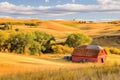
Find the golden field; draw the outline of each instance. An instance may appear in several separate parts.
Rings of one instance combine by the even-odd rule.
[[[114,21],[118,23],[117,24],[105,22],[93,22],[79,23],[79,21],[75,20],[76,21],[72,20],[41,20],[35,19],[27,20],[17,19],[1,18],[0,21],[0,23],[7,22],[14,22],[12,23],[17,22],[22,23],[26,22],[30,22],[39,23],[39,26],[35,27],[33,27],[22,25],[12,25],[12,28],[15,29],[17,28],[21,30],[20,31],[24,32],[25,31],[35,31],[37,30],[45,32],[53,35],[58,38],[63,38],[67,36],[68,34],[75,33],[75,32],[88,34],[92,36],[105,35],[120,35],[120,22],[118,21]]]
[[[55,37],[57,41],[65,41],[67,36],[70,34],[75,33],[84,33],[89,35],[97,39],[93,39],[93,44],[98,44],[102,46],[105,46],[116,47],[120,48],[119,43],[118,45],[119,41],[116,37],[115,39],[116,35],[119,39],[120,33],[120,21],[98,22],[89,22],[89,21],[85,23],[80,23],[80,21],[76,20],[40,20],[36,19],[26,20],[18,19],[4,18],[0,18],[0,23],[7,23],[5,22],[11,23],[9,22],[14,23],[20,23],[18,24],[9,25],[13,27],[12,28],[13,32],[14,30],[19,29],[20,32],[31,32],[38,31],[45,32],[49,34],[51,34]],[[40,25],[37,26],[33,26],[25,25],[22,23],[36,23]],[[9,34],[11,32],[9,29],[8,31],[4,31],[4,32]],[[106,36],[111,37],[109,38],[105,38]],[[112,43],[110,42],[113,41]]]
[[[120,48],[119,40],[118,39],[120,35],[120,21],[113,21],[117,23],[101,22],[92,22],[80,23],[79,21],[75,20],[40,20],[36,19],[26,20],[18,19],[4,18],[0,18],[0,23],[4,23],[8,22],[15,23],[27,23],[25,22],[32,23],[37,23],[40,25],[36,26],[30,26],[22,24],[15,24],[10,26],[12,26],[12,30],[19,29],[20,32],[28,32],[39,31],[46,32],[46,33],[54,35],[57,41],[65,41],[66,38],[69,34],[74,33],[84,33],[89,35],[93,37],[93,44],[97,42],[104,46],[110,46],[115,47],[113,46]],[[47,76],[52,73],[53,78],[55,75],[54,71],[67,70],[69,72],[69,75],[65,72],[62,73],[63,75],[61,76],[66,76],[66,74],[71,79],[52,79],[52,78],[49,80],[75,80],[71,77],[74,72],[70,72],[69,71],[73,70],[77,71],[76,69],[83,69],[90,68],[91,72],[93,70],[94,72],[94,67],[97,67],[97,69],[104,67],[113,66],[109,69],[112,70],[111,68],[115,66],[112,65],[119,66],[120,64],[120,56],[118,55],[109,54],[107,57],[107,62],[103,64],[97,63],[75,63],[63,59],[64,55],[65,54],[43,54],[40,56],[34,56],[10,53],[2,53],[1,51],[0,56],[0,76],[12,74],[19,74],[30,73],[34,74],[34,72],[37,76],[37,78],[39,74],[36,74],[36,72],[41,72],[50,71],[51,73],[46,73],[48,74]],[[12,31],[10,30],[6,30],[2,32],[4,32],[8,34]],[[10,80],[5,78],[1,80]],[[61,72],[62,71],[56,73],[59,75]],[[100,75],[100,77],[102,73],[100,70]],[[37,79],[33,78],[33,79],[38,80],[40,79]],[[9,79],[12,80],[17,80],[15,79]],[[91,79],[94,80],[99,80],[97,79]],[[102,79],[105,80],[106,80],[106,78]],[[22,80],[26,80],[24,79],[19,79]],[[32,80],[30,79],[25,79],[28,80]],[[45,80],[43,79],[39,78],[42,80]],[[116,68],[119,69],[119,67]],[[75,76],[79,74],[74,75]],[[99,75],[97,76],[98,78],[99,76]],[[112,43],[110,42],[113,41]],[[110,43],[105,43],[108,42]],[[86,69],[85,71],[87,72]],[[89,69],[88,72],[89,74]],[[24,76],[23,74],[22,77]],[[28,78],[29,74],[27,77]],[[16,78],[19,76],[15,77]],[[2,31],[1,29],[0,31]],[[116,37],[117,35],[117,39]],[[92,66],[92,70],[91,69]],[[78,73],[80,72],[76,72]],[[44,74],[46,74],[45,72]],[[46,80],[48,80],[47,78]],[[116,80],[115,78],[114,80]]]
[[[73,63],[70,61],[64,60],[63,57],[64,55],[51,54],[47,54],[39,56],[35,56],[21,55],[6,53],[0,53],[0,75],[7,74],[25,73],[29,72],[33,72],[44,71],[49,70],[47,71],[53,70],[64,69],[68,69],[83,68],[97,66],[109,66],[114,64],[118,64],[119,66],[120,62],[119,62],[120,60],[120,56],[116,55],[111,55],[113,54],[108,55],[107,60],[107,62],[103,64],[97,63]]]

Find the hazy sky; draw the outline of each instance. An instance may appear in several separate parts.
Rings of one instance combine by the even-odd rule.
[[[47,19],[79,19],[101,21],[105,20],[109,20],[120,19],[120,0],[0,0],[0,17],[6,17],[23,18],[32,18]]]

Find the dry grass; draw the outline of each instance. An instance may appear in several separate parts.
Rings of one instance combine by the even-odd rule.
[[[112,35],[108,34],[110,35],[105,35],[99,36],[94,38],[92,44],[97,44],[98,45],[112,47],[116,47],[120,49],[120,42],[119,38],[120,40],[120,35],[116,34],[117,35]]]
[[[90,78],[92,75],[87,71],[84,74],[84,70],[82,72],[81,69],[87,69],[86,68],[90,70],[90,73],[93,71],[94,73],[94,68],[90,68],[95,66],[98,67],[106,65],[106,66],[110,66],[115,63],[120,64],[120,56],[116,55],[108,55],[107,61],[105,64],[91,63],[84,63],[86,64],[80,63],[72,63],[71,61],[67,61],[63,59],[63,56],[65,55],[56,55],[50,54],[38,56],[33,56],[19,55],[13,54],[7,53],[9,54],[4,53],[0,53],[0,75],[11,74],[24,73],[33,72],[29,74],[25,74],[21,75],[22,79],[20,80],[28,80],[35,79],[33,80],[38,80],[39,75],[42,77],[43,75],[43,78],[39,78],[42,80],[42,79],[45,80],[45,78],[46,76],[52,80],[78,80],[79,78],[83,80],[88,79],[88,77],[92,80],[98,80],[99,76],[106,77],[103,79],[99,79],[102,80],[107,80],[108,78],[104,74],[103,76],[100,70],[100,74],[98,73],[94,79],[94,77]],[[10,19],[2,18],[4,19],[0,19],[0,22],[34,22],[41,22],[39,27],[32,27],[21,25],[13,25],[13,29],[17,29],[16,28],[20,30],[20,32],[24,32],[41,31],[54,35],[57,38],[64,38],[68,35],[72,33],[78,32],[79,33],[86,33],[92,36],[101,35],[113,35],[120,34],[119,29],[120,31],[120,25],[104,23],[98,22],[99,23],[95,23],[79,24],[78,22],[74,21],[63,21],[65,20],[59,21],[44,21],[33,19],[35,20],[26,20],[14,19]],[[16,78],[20,78],[20,75],[14,76],[10,79],[11,75],[6,78],[6,79],[4,78],[3,80],[15,80]],[[115,80],[117,80],[116,78],[117,77],[120,77],[117,75],[116,77],[114,73],[111,75],[110,72],[107,76],[112,80],[114,79],[110,76],[115,77]],[[60,69],[67,70],[67,73],[63,71],[60,71],[54,72],[54,70],[58,70]],[[80,78],[80,70],[82,74],[83,73],[81,77],[83,77],[86,79]],[[44,73],[40,73],[45,71],[50,71],[50,72]],[[10,33],[10,31],[9,31],[5,31],[3,32]],[[65,78],[67,75],[68,79]],[[55,77],[56,77],[56,79],[52,79]],[[76,78],[77,76],[77,79],[74,79],[74,77]],[[119,74],[120,74],[119,71],[117,74]],[[84,75],[89,74],[86,76]],[[112,70],[111,67],[110,70]],[[120,68],[115,68],[118,69]],[[52,73],[51,70],[53,71]],[[96,71],[95,74],[97,73]],[[51,78],[49,77],[52,76]],[[37,79],[34,78],[36,77]],[[30,75],[31,77],[29,77]],[[28,78],[32,78],[30,79]],[[38,73],[35,73],[36,72]],[[46,74],[48,75],[45,75]],[[57,77],[58,76],[60,77]]]
[[[39,71],[47,70],[52,69],[56,69],[62,66],[64,64],[60,63],[52,62],[47,60],[39,59],[34,58],[26,56],[11,54],[0,53],[0,74],[17,73],[24,72]],[[49,65],[49,69],[48,67]]]
[[[103,66],[97,67],[99,66],[94,66],[86,68],[87,67],[81,68],[83,67],[77,68],[61,68],[57,70],[52,71],[48,70],[47,70],[43,72],[40,71],[36,72],[22,73],[21,75],[20,73],[18,74],[5,75],[0,77],[1,80],[19,80],[17,79],[22,80],[119,80],[120,70],[120,66],[118,65],[114,65],[110,66]]]
[[[108,58],[106,63],[105,64],[93,63],[84,63],[86,64],[80,63],[72,63],[71,61],[67,61],[63,59],[63,56],[65,55],[54,55],[56,54],[52,55],[53,54],[41,55],[40,57],[36,56],[26,56],[13,54],[1,53],[0,54],[0,74],[12,74],[19,73],[34,72],[40,71],[53,70],[63,69],[62,68],[68,69],[68,65],[69,67],[69,69],[73,69],[87,67],[87,68],[90,67],[95,66],[110,65],[115,63],[120,64],[120,56],[116,55],[108,55]]]
[[[78,23],[78,21],[74,21],[70,20],[72,21],[68,20],[69,21],[61,20],[52,20],[44,21],[35,19],[29,20],[14,19],[8,18],[2,18],[1,20],[0,18],[0,22],[41,22],[38,24],[41,24],[37,27],[32,27],[32,28],[28,26],[20,25],[13,25],[13,29],[17,29],[16,28],[20,29],[21,32],[34,31],[38,30],[41,31],[51,34],[58,38],[62,38],[67,36],[68,35],[72,33],[78,32],[79,33],[86,33],[92,36],[99,35],[109,35],[116,34],[120,34],[118,31],[120,30],[120,25],[116,24],[111,24],[99,22],[90,23],[82,24]]]

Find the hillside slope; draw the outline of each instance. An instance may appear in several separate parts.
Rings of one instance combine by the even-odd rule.
[[[43,21],[45,22],[41,23],[40,27],[43,28],[50,29],[58,31],[78,31],[78,29],[71,27],[61,24],[58,23],[53,21]]]
[[[0,53],[0,75],[7,74],[25,73],[30,72],[46,71],[56,70],[63,69],[69,69],[67,68],[71,69],[82,68],[95,66],[110,65],[116,63],[120,64],[120,56],[118,55],[108,55],[107,60],[108,61],[104,64],[92,63],[85,63],[87,64],[79,63],[74,63],[70,61],[67,61],[63,60],[63,58],[61,58],[62,60],[62,63],[61,61],[57,59],[55,61],[51,60],[53,59],[53,56],[50,61],[50,55],[49,57],[49,61],[47,58],[47,60],[42,58],[42,60],[39,56],[39,58],[34,58],[31,56],[27,56],[14,54],[6,53]],[[58,58],[56,57],[58,56],[54,57],[55,58]],[[52,53],[51,55],[53,55]]]
[[[120,48],[120,35],[106,35],[102,36],[94,37],[93,40],[92,44],[95,44],[103,46],[116,47]]]
[[[5,18],[0,18],[0,23],[11,22],[19,22],[17,23],[21,22],[20,23],[24,22],[22,23],[27,22],[25,23],[29,22],[28,23],[30,22],[39,23],[39,26],[35,27],[34,26],[30,27],[32,26],[22,25],[12,25],[12,28],[15,29],[19,29],[21,32],[34,31],[38,30],[41,31],[51,34],[58,38],[62,38],[67,36],[72,33],[78,32],[79,33],[84,33],[88,34],[92,36],[101,35],[114,35],[119,34],[120,36],[120,25],[119,21],[115,21],[117,22],[116,24],[105,22],[94,22],[80,23],[80,22],[76,20],[72,21],[74,20],[40,20],[36,19],[26,20],[19,19]]]
[[[23,25],[18,24],[16,25],[12,25],[12,29],[14,30],[18,30],[20,32],[31,32],[38,31],[45,32],[49,34],[52,34],[57,40],[58,41],[65,41],[67,36],[73,33],[84,33],[89,35],[93,37],[98,36],[96,37],[107,36],[111,36],[111,38],[107,38],[101,39],[103,38],[98,39],[94,39],[93,44],[98,44],[103,46],[109,46],[120,47],[119,41],[118,41],[119,39],[113,38],[115,37],[111,35],[118,35],[119,37],[120,33],[120,21],[118,20],[119,21],[114,21],[114,23],[108,22],[94,22],[80,23],[79,21],[75,20],[40,20],[36,19],[26,20],[19,19],[5,18],[0,18],[0,23],[7,22],[18,22],[22,23],[26,22],[27,23],[32,22],[39,23],[39,26],[32,26],[21,24]],[[8,30],[1,30],[6,33],[10,33],[10,31]],[[110,43],[111,39],[114,42]],[[110,44],[108,45],[107,42],[108,40]]]
[[[39,71],[40,70],[41,71],[46,70],[57,69],[57,68],[62,66],[63,65],[65,64],[49,61],[41,59],[38,59],[30,57],[12,54],[10,54],[0,53],[0,74],[12,73],[23,72],[35,71]]]

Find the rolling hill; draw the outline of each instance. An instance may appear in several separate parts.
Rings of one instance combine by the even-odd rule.
[[[33,56],[20,55],[7,53],[0,53],[0,75],[7,74],[25,73],[30,72],[46,71],[49,70],[47,71],[53,70],[64,69],[68,69],[68,65],[69,67],[69,69],[73,69],[85,67],[99,66],[106,65],[111,65],[115,63],[120,64],[120,56],[118,55],[108,55],[107,59],[107,63],[103,64],[93,63],[85,63],[87,64],[79,63],[73,63],[70,61],[63,60],[63,56],[60,57],[58,56],[56,54],[56,59],[52,60],[54,58],[50,56],[52,55],[50,55],[48,56],[47,54],[47,58],[44,54],[45,58],[41,58],[41,57],[40,55],[38,59],[38,57],[36,58]],[[57,57],[59,57],[59,59],[57,59]],[[47,59],[48,58],[50,59]],[[60,59],[62,60],[59,60]]]
[[[49,61],[47,60],[34,58],[29,56],[30,57],[21,55],[10,54],[0,53],[0,74],[5,74],[16,73],[27,72],[38,71],[42,71],[56,69],[64,65],[66,65],[62,63]]]
[[[94,22],[80,23],[79,21],[67,20],[40,20],[36,19],[26,20],[18,19],[4,18],[0,18],[0,23],[10,23],[8,22],[17,23],[37,23],[40,25],[38,26],[30,26],[22,24],[16,24],[12,25],[12,30],[19,29],[20,32],[26,32],[39,31],[46,32],[46,33],[54,35],[58,40],[60,39],[65,40],[68,35],[72,33],[84,33],[89,35],[93,37],[93,44],[98,44],[104,46],[109,46],[120,47],[119,43],[120,31],[120,22],[118,21],[116,21],[117,23],[100,22]],[[60,57],[56,56],[52,57],[50,56],[43,58],[41,57],[43,56],[37,57],[23,55],[19,55],[7,53],[0,53],[0,74],[12,74],[21,73],[34,72],[52,70],[57,70],[63,68],[68,68],[72,69],[84,67],[89,67],[97,65],[97,66],[102,65],[104,65],[104,64],[97,64],[89,63],[85,64],[79,63],[71,63],[71,61],[68,62],[68,61],[63,60],[63,56]],[[108,55],[107,64],[105,64],[106,65],[117,62],[119,65],[120,63],[120,56],[116,55]],[[2,31],[9,34],[10,32],[10,30],[0,30]],[[110,44],[106,43],[109,42]],[[112,44],[111,42],[112,40]]]
[[[98,44],[104,46],[112,46],[120,48],[118,47],[120,47],[118,43],[118,39],[114,37],[117,35],[119,38],[120,34],[120,21],[118,20],[119,21],[103,22],[91,22],[81,23],[80,21],[76,20],[40,20],[36,19],[26,20],[20,19],[4,18],[0,18],[0,23],[15,23],[11,25],[13,30],[19,29],[18,30],[21,32],[28,32],[39,31],[46,32],[46,33],[54,35],[58,41],[62,41],[66,40],[66,38],[69,34],[74,33],[84,33],[89,35],[93,37],[93,44]],[[35,23],[39,24],[38,26],[34,26],[24,25],[24,23]],[[110,40],[114,41],[112,43],[108,44],[106,44],[106,41],[112,41]],[[104,37],[111,36],[109,40],[109,38],[101,38],[102,35]],[[9,32],[8,33],[11,31],[5,31],[6,33]]]
[[[0,23],[11,22],[22,22],[20,23],[27,22],[25,23],[30,22],[39,23],[39,26],[35,27],[32,27],[24,25],[12,25],[13,27],[13,29],[19,28],[22,31],[33,31],[38,30],[48,33],[55,35],[57,37],[65,37],[69,34],[76,32],[80,33],[84,33],[88,34],[92,36],[99,35],[114,35],[118,34],[120,35],[119,29],[120,31],[120,25],[119,21],[115,21],[118,23],[102,22],[92,22],[80,23],[80,22],[76,20],[72,21],[74,20],[40,20],[36,19],[26,20],[18,19],[4,18],[0,18]]]

